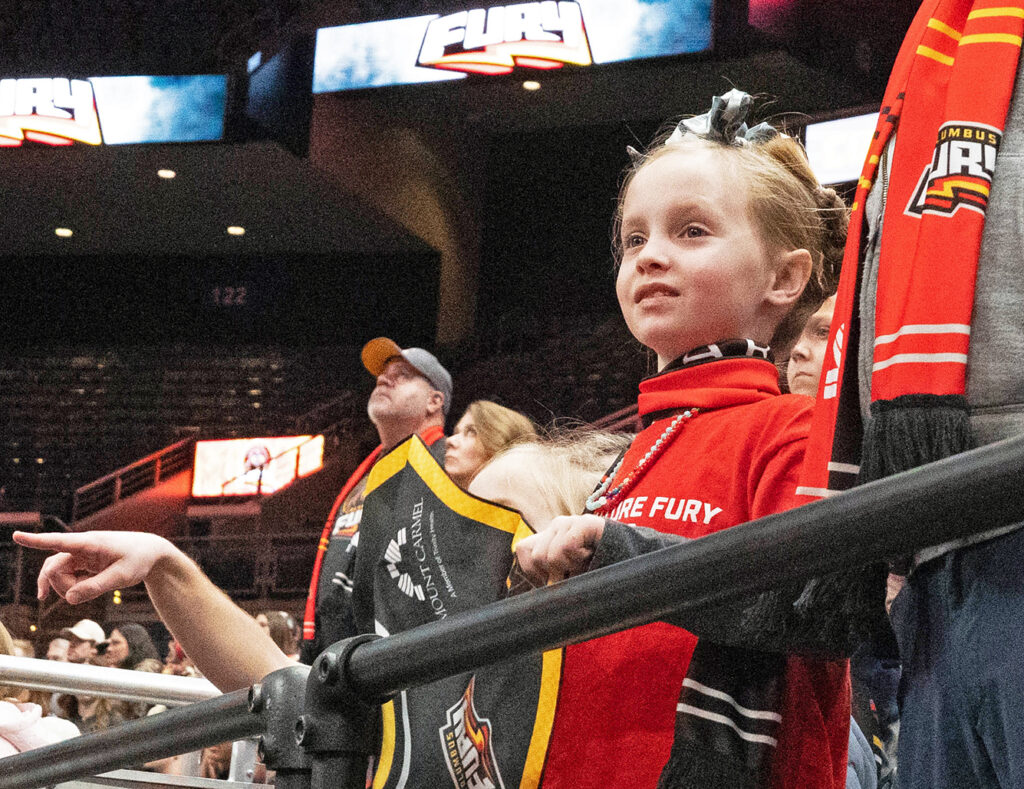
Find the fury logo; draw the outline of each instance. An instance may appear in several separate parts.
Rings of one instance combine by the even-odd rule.
[[[505,789],[494,755],[492,741],[492,728],[490,720],[479,716],[475,708],[474,698],[475,674],[470,680],[465,692],[456,704],[447,710],[445,724],[438,730],[445,753],[448,769],[456,789]]]
[[[827,400],[835,398],[838,394],[838,388],[839,374],[842,361],[842,357],[845,329],[845,322],[838,327],[835,339],[832,346],[832,366],[827,369],[825,376],[825,385],[823,391],[823,399]]]
[[[927,213],[950,216],[962,207],[983,214],[987,208],[996,156],[1002,133],[996,128],[982,124],[968,124],[960,122],[948,122],[940,128],[932,161],[925,167],[914,193],[906,209],[907,214],[918,216]]]
[[[35,78],[31,79],[0,79],[0,146],[19,146],[27,139],[52,145],[68,145],[76,141],[97,145],[102,142],[92,85],[87,80],[70,80],[62,78]]]
[[[433,19],[428,25],[417,61],[418,66],[484,74],[508,74],[517,66],[544,69],[560,68],[563,64],[590,65],[592,61],[580,6],[577,2],[557,2],[547,0],[459,12]]]

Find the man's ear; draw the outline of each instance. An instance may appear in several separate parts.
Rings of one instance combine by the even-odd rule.
[[[431,392],[431,393],[427,403],[427,414],[430,416],[434,416],[443,412],[444,396],[442,392],[435,390]]]
[[[809,280],[813,266],[811,254],[808,250],[800,248],[780,254],[775,267],[769,289],[766,297],[769,303],[787,310],[798,300]]]

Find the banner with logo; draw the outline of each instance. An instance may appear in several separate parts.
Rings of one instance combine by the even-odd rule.
[[[505,597],[514,540],[530,531],[518,512],[471,496],[454,484],[420,439],[414,436],[377,461],[368,479],[360,532],[353,606],[358,630],[385,635],[442,619]],[[382,735],[373,789],[436,789],[449,786],[459,789],[506,789],[538,786],[551,730],[561,671],[561,649],[405,690],[382,708]]]

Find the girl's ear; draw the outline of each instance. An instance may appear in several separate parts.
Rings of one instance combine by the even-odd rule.
[[[802,248],[782,253],[777,261],[767,299],[771,304],[788,309],[798,300],[810,278],[813,265],[810,251]]]

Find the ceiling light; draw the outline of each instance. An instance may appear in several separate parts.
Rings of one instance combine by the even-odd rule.
[[[536,91],[541,88],[541,84],[539,81],[531,80],[527,80],[522,83],[523,90],[532,91]]]
[[[61,238],[68,238],[72,236],[73,232],[71,229],[63,227],[57,227],[54,232],[57,236]]]
[[[172,179],[176,177],[176,172],[172,170],[168,169],[160,169],[156,172],[158,176],[163,179]]]
[[[236,236],[243,236],[246,232],[244,227],[238,226],[229,226],[226,231],[229,235]]]

